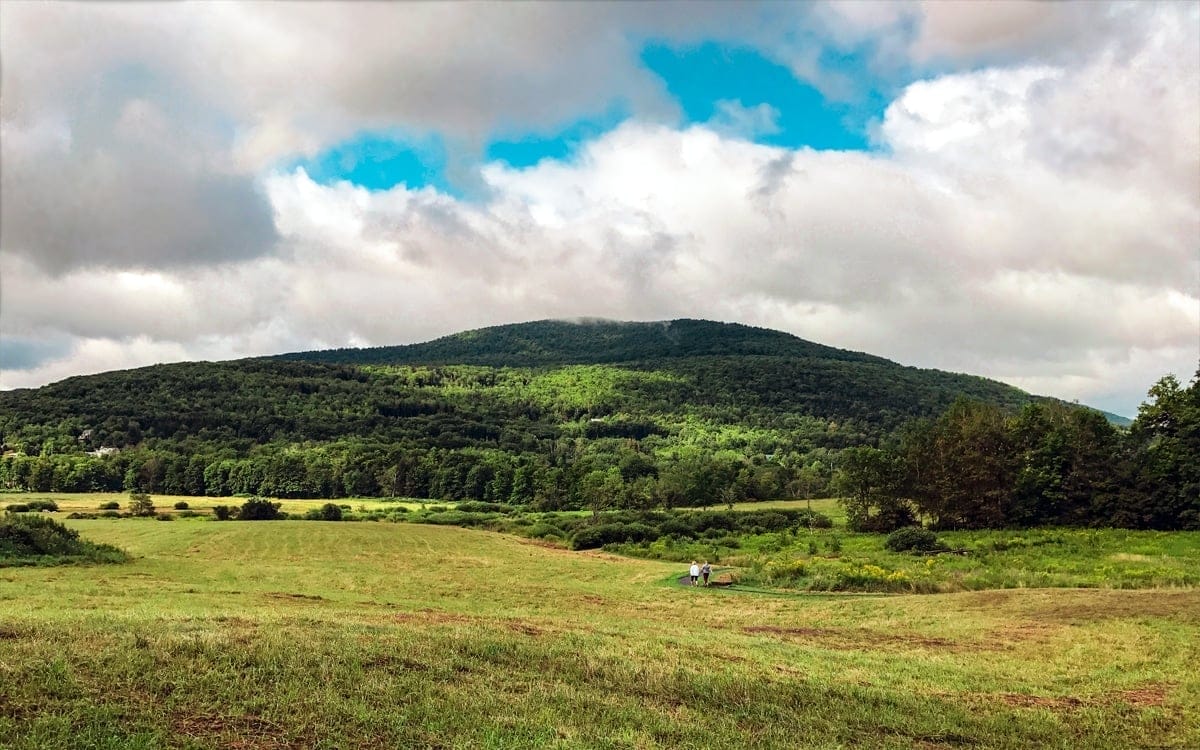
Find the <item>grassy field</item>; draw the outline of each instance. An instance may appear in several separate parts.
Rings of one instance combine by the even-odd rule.
[[[85,538],[125,548],[135,561],[114,566],[0,569],[0,748],[345,748],[372,747],[515,748],[796,748],[1111,748],[1200,746],[1200,590],[1119,590],[1033,589],[911,596],[767,595],[679,587],[679,564],[566,551],[499,534],[435,526],[381,523],[153,521],[69,521]]]
[[[106,493],[0,492],[0,510],[10,504],[26,503],[38,499],[54,500],[62,513],[79,512],[96,513],[102,503],[118,502],[123,510],[128,506],[129,494]],[[371,510],[403,506],[415,509],[434,502],[414,500],[395,501],[376,498],[343,498],[332,501],[324,499],[296,500],[278,500],[283,511],[302,515],[305,511],[319,507],[328,502],[348,505],[353,509]],[[161,495],[152,495],[152,500],[157,510],[171,513],[176,502],[186,502],[191,510],[210,512],[215,505],[239,506],[246,501],[244,497],[204,497]]]

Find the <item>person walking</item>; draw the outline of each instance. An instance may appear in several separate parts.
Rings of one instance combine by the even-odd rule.
[[[711,567],[707,560],[703,564],[700,570],[703,580],[703,584],[705,587],[709,586],[709,580],[712,568]]]
[[[696,561],[693,560],[689,568],[690,582],[692,586],[696,586],[700,573],[700,568]]]

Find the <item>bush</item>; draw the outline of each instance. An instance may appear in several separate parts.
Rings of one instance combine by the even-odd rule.
[[[456,505],[455,510],[464,512],[487,513],[505,513],[511,511],[513,507],[502,504],[478,501],[466,501]]]
[[[155,507],[151,499],[149,494],[135,492],[130,494],[129,510],[132,515],[140,517],[149,517],[155,515]]]
[[[231,506],[225,505],[215,505],[212,510],[215,516],[219,521],[229,520],[237,515],[237,509]]]
[[[309,509],[304,516],[305,520],[341,521],[343,518],[343,510],[339,505],[332,503],[327,503],[319,508]]]
[[[102,503],[98,506],[98,509],[103,510],[118,510],[120,506],[119,502],[113,501],[110,501]]]
[[[174,521],[174,516],[168,513],[159,513],[155,516],[156,520],[163,521]]]
[[[661,534],[665,536],[672,536],[680,538],[688,538],[694,536],[693,528],[680,519],[672,518],[662,523],[659,527]]]
[[[36,511],[57,512],[59,509],[57,504],[54,500],[48,499],[36,499],[27,502],[29,509],[32,511]]]
[[[934,531],[918,526],[908,526],[896,530],[889,534],[885,542],[885,547],[890,550],[898,552],[903,551],[938,551],[948,549],[946,545],[938,539]]]
[[[189,504],[185,501],[179,501],[174,504],[174,509],[179,510],[189,510]]]
[[[199,517],[204,515],[196,511],[188,509],[190,510],[184,510],[177,514],[179,518],[190,518]]]
[[[609,523],[582,528],[576,532],[571,541],[572,549],[578,550],[598,548],[608,544],[652,540],[657,537],[656,529],[641,523]]]
[[[529,527],[525,533],[532,538],[542,538],[553,537],[562,538],[566,536],[565,532],[560,528],[551,524],[542,522],[536,523]]]
[[[272,502],[266,499],[257,497],[250,497],[241,507],[238,513],[239,520],[276,520],[286,517],[278,511],[282,504],[276,502]]]
[[[121,562],[128,559],[125,553],[114,547],[96,544],[80,539],[77,531],[68,528],[50,518],[39,516],[19,516],[13,515],[0,519],[0,565],[17,565],[57,563],[82,561],[99,562]]]
[[[28,504],[16,503],[14,504],[10,504],[6,506],[6,511],[10,513],[25,513],[30,511],[30,508]]]

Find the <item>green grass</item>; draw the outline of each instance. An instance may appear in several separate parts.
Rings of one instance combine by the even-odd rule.
[[[362,747],[759,748],[995,748],[1196,747],[1199,743],[1200,591],[1014,590],[916,596],[762,596],[678,587],[679,564],[564,551],[499,534],[444,527],[389,523],[96,521],[69,521],[85,538],[122,547],[135,557],[130,564],[100,568],[0,569],[0,748],[336,748]]]
[[[54,500],[59,507],[58,519],[71,512],[97,513],[100,505],[109,502],[118,502],[122,511],[128,508],[129,494],[109,493],[0,492],[0,510],[10,504],[27,503],[32,500],[41,499]],[[413,499],[341,498],[334,500],[325,499],[279,500],[282,511],[302,515],[307,510],[318,508],[329,502],[341,505],[349,505],[354,512],[361,509],[365,511],[394,509],[400,505],[415,510],[427,505],[446,504]],[[173,506],[177,502],[187,502],[190,510],[209,514],[215,505],[239,506],[246,501],[246,497],[205,497],[162,495],[152,495],[151,499],[157,511],[173,514],[177,513]]]
[[[649,558],[678,561],[706,558],[714,563],[738,568],[738,577],[744,584],[814,591],[859,591],[922,593],[1018,588],[1167,588],[1200,586],[1200,532],[1163,532],[1110,529],[1042,529],[1011,531],[945,532],[938,536],[957,552],[925,556],[886,550],[883,535],[858,533],[835,529],[739,537],[737,549],[723,545],[723,539],[686,541],[663,539],[650,543],[614,545],[607,550]]]

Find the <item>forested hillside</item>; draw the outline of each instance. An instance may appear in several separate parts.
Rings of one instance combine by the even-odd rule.
[[[825,347],[777,331],[686,319],[668,323],[542,322],[482,329],[410,346],[306,353],[230,362],[172,364],[70,379],[38,389],[0,393],[0,426],[6,457],[0,464],[0,486],[9,489],[76,491],[125,490],[197,495],[258,494],[282,497],[395,495],[539,504],[549,508],[604,503],[635,506],[697,504],[741,499],[828,493],[846,448],[892,444],[913,420],[937,418],[963,398],[1012,416],[1038,399],[1009,386],[976,377],[905,367],[877,357]]]

